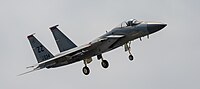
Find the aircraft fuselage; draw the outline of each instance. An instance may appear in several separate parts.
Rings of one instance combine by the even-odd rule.
[[[82,70],[85,75],[87,75],[91,72],[87,66],[92,60],[92,56],[97,56],[97,59],[101,59],[101,64],[103,68],[108,68],[109,64],[108,61],[103,59],[102,54],[106,52],[110,51],[124,45],[124,49],[129,52],[129,60],[133,60],[134,58],[130,50],[131,41],[140,38],[140,41],[142,37],[147,36],[149,39],[149,35],[158,31],[164,28],[167,24],[160,23],[156,22],[152,22],[138,21],[134,19],[133,19],[126,21],[121,24],[117,27],[108,32],[92,41],[87,44],[80,46],[78,46],[75,44],[65,35],[57,28],[58,25],[49,28],[52,32],[57,45],[59,49],[60,53],[56,55],[53,55],[36,37],[32,34],[28,36],[27,37],[31,45],[33,51],[35,55],[38,62],[36,65],[30,66],[26,68],[33,68],[33,70],[20,74],[21,75],[45,68],[54,68],[74,63],[83,60],[85,66],[84,66]]]
[[[141,22],[141,23],[134,26],[125,26],[117,27],[113,29],[105,34],[90,42],[89,45],[95,45],[90,47],[84,52],[77,53],[75,54],[70,54],[74,57],[72,59],[64,61],[65,62],[58,62],[58,64],[49,67],[52,68],[57,67],[70,64],[75,62],[90,58],[94,56],[100,55],[104,53],[112,50],[121,46],[122,46],[130,41],[146,36],[150,36],[149,35],[160,30],[166,26],[166,24],[158,23],[145,22]],[[115,39],[114,35],[115,36],[119,36],[120,35],[125,36],[118,39]],[[110,36],[113,36],[113,39],[106,39]],[[82,55],[77,55],[80,54]]]

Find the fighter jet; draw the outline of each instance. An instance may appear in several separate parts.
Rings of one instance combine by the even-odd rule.
[[[111,31],[107,32],[101,36],[86,44],[81,46],[78,46],[75,44],[65,35],[58,29],[58,25],[51,27],[50,28],[57,45],[60,52],[59,54],[55,55],[52,54],[45,46],[41,44],[39,40],[38,41],[34,35],[34,34],[27,36],[37,60],[38,63],[32,66],[26,67],[29,68],[33,68],[30,71],[20,74],[21,75],[38,70],[46,68],[49,69],[67,65],[81,61],[83,61],[84,65],[82,72],[86,75],[90,74],[90,70],[87,65],[92,62],[92,57],[96,56],[98,60],[101,60],[101,64],[103,68],[108,68],[109,64],[109,62],[103,58],[102,54],[117,48],[121,46],[124,46],[125,51],[129,53],[129,57],[128,57],[131,62],[134,58],[130,50],[131,41],[138,39],[142,40],[141,38],[145,36],[149,39],[149,35],[154,33],[164,28],[168,24],[157,22],[139,21],[135,19],[131,19],[121,23],[120,26],[114,27]]]

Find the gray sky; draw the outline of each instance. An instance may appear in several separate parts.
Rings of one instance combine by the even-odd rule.
[[[196,0],[116,0],[100,0],[98,1],[92,0],[17,0],[0,0],[0,28],[1,26],[0,34],[1,41],[0,48],[1,60],[0,71],[0,89],[82,89],[100,89],[104,88],[109,89],[199,89],[200,76],[200,44],[199,40],[200,12],[200,1]],[[83,63],[79,62],[71,65],[49,70],[46,69],[28,74],[20,77],[15,76],[26,71],[25,67],[36,63],[36,59],[26,37],[28,34],[36,33],[36,37],[54,54],[59,53],[58,49],[51,33],[48,28],[56,24],[60,24],[59,28],[78,45],[81,45],[86,43],[105,33],[106,30],[110,30],[121,23],[123,21],[131,18],[147,21],[160,21],[168,24],[168,26],[162,30],[150,36],[151,39],[143,38],[143,41],[135,40],[132,44],[132,52],[136,58],[132,63],[128,59],[128,53],[125,53],[122,47],[104,54],[104,58],[108,60],[110,64],[109,69],[103,69],[101,66],[99,61],[94,57],[94,61],[89,66],[91,72],[89,76],[84,76],[82,72]]]

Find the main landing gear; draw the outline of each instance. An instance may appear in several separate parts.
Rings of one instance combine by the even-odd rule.
[[[85,75],[88,75],[90,72],[89,68],[86,66],[85,67],[84,66],[82,70]]]
[[[87,67],[87,63],[86,60],[83,60],[85,65],[82,70],[85,75],[88,75],[90,73],[90,69]]]
[[[124,45],[125,51],[125,52],[128,51],[129,53],[129,60],[132,61],[133,61],[134,58],[131,52],[131,46],[130,48],[131,42],[130,40],[129,42],[128,42]]]
[[[107,60],[104,60],[101,54],[99,55],[97,55],[97,59],[100,60],[101,58],[101,61],[102,59],[101,64],[103,68],[108,68],[109,64]]]
[[[108,61],[103,59],[102,55],[100,54],[101,55],[97,55],[97,59],[100,60],[101,58],[101,64],[103,68],[108,68],[109,66],[109,65]],[[87,66],[88,62],[87,64],[87,60],[83,60],[85,66],[83,67],[82,71],[85,75],[89,75],[90,71],[90,70]]]

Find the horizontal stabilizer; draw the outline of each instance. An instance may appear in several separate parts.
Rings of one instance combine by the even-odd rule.
[[[16,76],[19,76],[27,74],[41,69],[43,68],[38,67],[36,68],[35,68],[31,70],[18,75]]]

